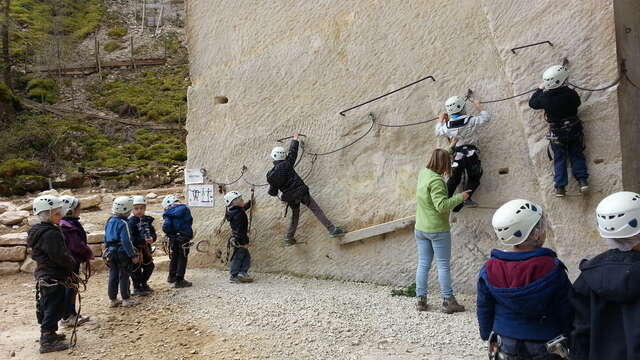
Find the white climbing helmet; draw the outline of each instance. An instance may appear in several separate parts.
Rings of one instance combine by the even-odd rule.
[[[543,77],[544,85],[545,89],[554,89],[562,86],[569,76],[569,72],[567,67],[563,65],[555,65],[550,67],[543,73]]]
[[[62,209],[62,214],[65,215],[70,211],[76,209],[79,203],[78,199],[72,196],[68,195],[64,195],[60,197],[60,199],[63,204]]]
[[[172,204],[179,201],[177,197],[174,195],[168,195],[164,197],[162,203],[162,207],[165,209],[169,208]]]
[[[448,98],[445,103],[445,109],[448,114],[451,115],[459,113],[463,110],[466,102],[465,98],[464,98],[460,96],[453,96],[449,98]]]
[[[33,200],[33,211],[34,215],[37,215],[44,211],[51,210],[63,207],[63,202],[57,197],[49,195],[44,195],[38,197]]]
[[[612,194],[603,199],[598,205],[596,209],[596,213],[599,233],[602,237],[616,239],[632,237],[640,233],[640,194],[632,192],[623,191]]]
[[[283,160],[286,158],[287,154],[287,152],[285,148],[278,146],[279,147],[274,147],[271,152],[271,156],[274,161],[278,161]]]
[[[236,191],[231,191],[224,195],[224,198],[225,206],[230,206],[233,201],[242,196],[243,195]]]
[[[133,201],[131,197],[127,196],[121,196],[116,198],[115,198],[112,205],[112,213],[115,214],[121,214],[125,215],[127,214],[132,210],[133,206]]]
[[[516,199],[508,202],[501,206],[494,214],[492,220],[492,225],[497,236],[502,244],[512,246],[519,245],[526,241],[531,232],[538,223],[542,217],[542,209],[536,204],[530,201],[521,199]]]
[[[134,207],[136,205],[147,205],[147,202],[144,196],[138,195],[132,197]]]

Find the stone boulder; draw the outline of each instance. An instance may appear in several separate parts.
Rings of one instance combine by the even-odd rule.
[[[16,210],[14,211],[7,211],[1,214],[0,215],[0,223],[4,225],[16,225],[22,223],[23,220],[29,216],[29,212],[25,211]]]
[[[169,271],[170,260],[168,256],[155,256],[154,259],[155,270],[164,271]]]
[[[16,262],[0,262],[0,275],[8,275],[18,273],[20,270],[20,263]]]
[[[102,197],[99,195],[93,195],[84,197],[78,199],[80,202],[80,208],[83,209],[87,209],[91,208],[96,207],[102,202]]]
[[[105,234],[104,231],[95,231],[97,232],[92,232],[88,234],[87,235],[87,243],[90,244],[99,244],[103,243]]]
[[[10,247],[0,247],[0,261],[23,261],[26,257],[26,246],[12,246]]]
[[[33,209],[33,205],[32,201],[29,201],[29,202],[22,204],[17,207],[17,210],[26,211],[30,211]]]
[[[53,189],[49,189],[51,190],[41,191],[39,194],[39,196],[49,195],[56,196],[56,197],[60,196],[60,194],[57,190]]]
[[[147,199],[155,199],[159,196],[156,193],[152,192],[151,192],[145,195],[146,200]]]
[[[17,245],[26,246],[27,244],[27,239],[28,235],[25,231],[20,233],[13,233],[5,234],[0,236],[0,245],[4,246],[13,245]]]
[[[103,252],[103,245],[101,244],[89,244],[89,246],[91,249],[93,253],[96,258],[101,257]]]
[[[113,194],[108,193],[102,196],[102,202],[106,204],[111,205],[115,197]]]
[[[10,202],[0,202],[0,214],[1,214],[7,211],[16,210],[16,208],[14,204]]]
[[[35,271],[37,264],[32,258],[28,257],[22,264],[20,267],[20,271],[28,273],[32,273]]]

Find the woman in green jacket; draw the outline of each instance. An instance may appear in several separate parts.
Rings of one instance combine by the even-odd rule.
[[[449,176],[451,172],[451,155],[446,149],[435,149],[426,167],[420,171],[417,184],[417,208],[415,230],[415,234],[418,251],[418,264],[416,272],[416,282],[417,308],[419,312],[428,310],[427,299],[427,287],[429,270],[435,254],[439,282],[443,299],[442,312],[449,314],[464,311],[464,307],[458,304],[453,294],[450,272],[451,244],[451,237],[449,219],[449,212],[456,206],[469,198],[470,191],[456,194],[449,198],[446,184],[443,175]],[[451,143],[452,148],[455,144],[455,139]]]

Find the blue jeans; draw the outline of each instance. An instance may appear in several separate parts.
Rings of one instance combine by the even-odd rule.
[[[109,264],[108,295],[111,300],[117,300],[118,290],[119,290],[123,300],[130,298],[130,281],[129,283],[131,261],[125,252],[119,247],[117,248],[113,248],[113,253],[112,258]]]
[[[565,144],[551,144],[554,160],[554,180],[556,188],[567,186],[568,182],[567,163],[567,159],[571,164],[572,173],[577,180],[588,178],[588,174],[586,160],[583,151],[583,142],[582,137],[565,142]]]
[[[234,278],[238,276],[238,274],[247,274],[251,264],[251,259],[250,255],[249,250],[245,248],[240,247],[234,249],[230,264],[230,277]]]
[[[425,233],[416,229],[415,235],[418,251],[418,263],[416,273],[416,296],[427,296],[428,276],[432,261],[435,256],[441,292],[443,298],[449,298],[454,294],[451,285],[450,265],[451,253],[451,232],[435,233]]]

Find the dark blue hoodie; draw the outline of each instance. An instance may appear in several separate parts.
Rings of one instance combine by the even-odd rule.
[[[155,229],[153,225],[154,218],[150,216],[136,217],[138,216],[131,216],[128,220],[128,222],[131,232],[132,241],[134,246],[143,246],[146,242],[146,237],[151,237],[155,242],[157,239],[157,237]]]
[[[549,341],[562,333],[569,335],[573,318],[573,311],[568,298],[571,284],[566,274],[566,268],[553,251],[545,248],[522,252],[505,252],[492,249],[491,258],[482,268],[479,275],[477,297],[477,314],[481,338],[486,341],[492,331],[500,335],[520,340]],[[492,268],[494,281],[499,281],[509,287],[497,287],[490,280],[491,276],[488,268]],[[510,276],[519,279],[519,284],[515,287],[507,284],[511,282]],[[510,274],[508,269],[518,269]],[[547,266],[551,260],[551,266]]]
[[[179,233],[186,236],[190,239],[193,237],[192,225],[193,221],[189,208],[183,204],[177,204],[165,210],[163,217],[164,222],[163,223],[162,230],[169,236],[175,236]]]

